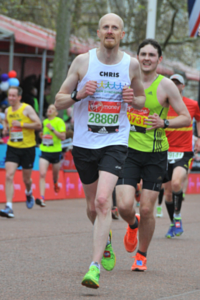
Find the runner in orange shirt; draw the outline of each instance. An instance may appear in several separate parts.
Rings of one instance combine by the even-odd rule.
[[[193,157],[192,145],[193,125],[192,127],[192,120],[190,126],[181,128],[166,128],[166,133],[168,140],[169,144],[168,157],[168,173],[169,181],[165,185],[165,197],[167,210],[171,221],[170,227],[166,235],[167,238],[171,238],[175,236],[180,236],[183,232],[181,214],[180,214],[183,197],[183,184],[185,181],[188,171],[191,162]],[[182,98],[191,116],[191,119],[195,118],[197,126],[198,137],[197,141],[195,145],[194,151],[200,151],[200,110],[197,101],[192,100],[183,96]],[[180,74],[175,74],[169,78],[175,83],[181,95],[185,86],[184,78]],[[170,106],[167,117],[168,120],[175,118],[177,115],[171,106]]]

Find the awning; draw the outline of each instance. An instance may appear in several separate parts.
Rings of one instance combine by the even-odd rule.
[[[54,50],[55,46],[55,41],[56,33],[53,31],[39,26],[29,22],[24,22],[9,18],[3,15],[0,15],[0,31],[6,30],[13,33],[14,35],[15,41],[16,43],[25,44],[34,47],[36,47],[48,50]]]

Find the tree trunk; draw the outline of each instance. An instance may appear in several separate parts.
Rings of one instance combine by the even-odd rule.
[[[72,0],[60,0],[59,2],[59,6],[57,20],[57,26],[56,43],[54,59],[53,64],[53,76],[51,89],[51,93],[50,102],[54,104],[55,98],[55,96],[66,77],[68,69],[68,61],[70,46],[70,38],[71,16],[71,10],[73,2]]]

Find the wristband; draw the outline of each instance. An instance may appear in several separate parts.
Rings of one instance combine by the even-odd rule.
[[[25,123],[21,121],[20,124],[20,125],[23,129],[24,124]]]
[[[51,131],[54,132],[56,130],[52,127]]]
[[[78,102],[82,99],[77,99],[76,96],[78,92],[79,91],[75,90],[71,93],[71,98],[76,102]]]

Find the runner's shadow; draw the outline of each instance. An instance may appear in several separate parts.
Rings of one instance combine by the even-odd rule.
[[[100,297],[100,295],[94,294],[82,294],[83,297]]]

